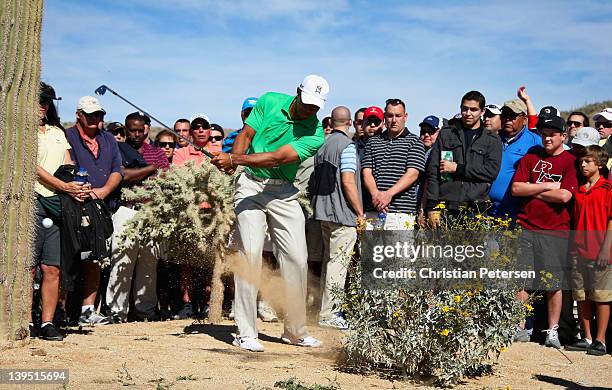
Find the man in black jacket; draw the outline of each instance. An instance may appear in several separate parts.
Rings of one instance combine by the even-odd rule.
[[[426,202],[425,206],[430,223],[434,227],[439,226],[439,214],[435,209],[442,201],[449,213],[456,213],[462,207],[466,207],[470,210],[476,210],[481,202],[488,200],[488,192],[491,185],[498,173],[501,162],[502,145],[498,135],[485,130],[481,119],[484,111],[485,99],[479,91],[471,91],[464,95],[461,101],[461,120],[441,129],[440,133],[432,149],[426,170],[427,176]]]

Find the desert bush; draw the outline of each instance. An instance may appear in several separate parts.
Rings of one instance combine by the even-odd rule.
[[[433,284],[428,288],[369,289],[363,284],[362,263],[370,259],[363,259],[350,268],[349,284],[346,293],[337,292],[350,329],[343,344],[348,366],[359,371],[406,375],[413,378],[422,377],[431,378],[436,385],[446,386],[454,384],[465,375],[474,375],[482,372],[490,358],[497,357],[510,344],[518,323],[532,309],[529,303],[524,304],[515,300],[517,288],[488,288],[477,282],[465,284],[462,288],[443,288]],[[489,254],[488,261],[505,266],[516,260],[517,233],[507,219],[488,217],[482,214],[472,215],[465,214],[457,218],[446,220],[441,229],[474,231],[479,235],[496,233],[497,248]]]

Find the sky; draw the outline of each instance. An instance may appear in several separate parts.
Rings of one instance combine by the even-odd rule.
[[[345,105],[353,111],[363,106],[382,105],[387,98],[400,98],[406,103],[409,129],[415,129],[423,118],[431,114],[448,118],[457,113],[461,97],[467,91],[480,90],[489,102],[499,104],[516,97],[516,89],[524,84],[536,107],[553,105],[563,110],[589,103],[612,98],[612,78],[609,71],[612,60],[612,1],[572,1],[558,0],[526,1],[438,1],[260,0],[145,0],[88,2],[72,0],[45,0],[42,36],[42,80],[51,84],[62,99],[59,104],[62,121],[73,121],[77,100],[104,83],[169,126],[178,118],[204,113],[223,127],[236,128],[241,127],[240,110],[243,99],[271,91],[292,94],[307,74],[319,74],[328,80],[331,89],[326,106],[317,116],[322,120],[335,106]],[[107,112],[105,121],[122,121],[133,109],[111,93],[98,98]]]

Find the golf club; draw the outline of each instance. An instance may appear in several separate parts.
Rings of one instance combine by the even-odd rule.
[[[104,95],[108,91],[109,91],[116,96],[125,102],[150,118],[175,135],[181,139],[187,142],[191,145],[197,150],[201,152],[208,157],[212,159],[214,156],[213,154],[201,147],[195,144],[190,140],[182,136],[150,114],[141,108],[132,103],[128,100],[123,97],[115,91],[106,85],[102,85],[95,90],[95,94],[100,96]]]

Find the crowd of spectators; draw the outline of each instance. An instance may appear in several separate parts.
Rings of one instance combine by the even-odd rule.
[[[468,91],[458,102],[459,113],[445,117],[436,111],[422,119],[414,132],[406,128],[409,107],[400,99],[388,99],[383,105],[358,108],[353,115],[348,107],[337,106],[319,123],[326,140],[313,156],[300,162],[295,186],[308,188],[314,214],[306,223],[309,263],[319,287],[308,302],[315,307],[319,326],[346,329],[347,323],[332,288],[345,285],[348,270],[341,254],[359,249],[358,229],[405,230],[435,228],[461,215],[482,213],[504,218],[522,229],[521,248],[537,263],[572,264],[573,291],[548,290],[541,309],[546,325],[542,328],[545,345],[601,355],[606,353],[605,337],[612,298],[612,184],[607,180],[612,162],[612,108],[607,108],[590,118],[582,112],[572,112],[565,121],[556,107],[544,106],[538,112],[523,86],[504,104],[488,104],[480,91]],[[129,113],[123,122],[104,123],[105,111],[96,97],[84,96],[78,102],[74,127],[63,129],[52,100],[58,99],[52,86],[41,83],[36,194],[35,256],[32,270],[34,289],[31,334],[49,340],[63,340],[61,327],[72,324],[91,325],[192,318],[207,315],[210,274],[204,269],[171,263],[161,242],[121,241],[119,237],[127,221],[138,213],[138,206],[121,200],[121,188],[139,186],[149,177],[193,161],[197,166],[207,159],[201,148],[217,155],[230,152],[242,129],[227,132],[203,113],[175,120],[173,132],[163,130],[152,136],[150,119],[140,112]],[[277,321],[277,310],[259,296],[258,316],[265,321]],[[518,324],[515,341],[535,340],[532,321]],[[239,109],[243,125],[258,106],[258,98],[248,97]],[[560,324],[566,322],[571,337],[560,337]],[[226,304],[228,318],[234,318],[231,295]],[[274,265],[274,257],[264,245],[266,262]],[[111,243],[107,248],[92,237],[101,237]],[[518,291],[517,299],[526,300],[530,292]],[[100,268],[102,258],[109,258],[109,266]],[[71,231],[90,232],[75,238]],[[541,232],[555,233],[543,240]],[[578,319],[572,315],[575,301]]]

